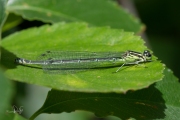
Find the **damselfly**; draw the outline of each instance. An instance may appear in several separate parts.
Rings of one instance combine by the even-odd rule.
[[[116,71],[117,73],[124,65],[128,65],[132,64],[132,65],[141,63],[150,62],[151,60],[151,53],[147,50],[146,49],[143,53],[132,51],[128,50],[130,51],[122,52],[83,52],[63,51],[65,52],[59,51],[48,51],[45,53],[40,55],[39,59],[34,61],[32,60],[28,60],[21,58],[19,58],[15,59],[15,63],[26,65],[30,64],[41,65],[42,65],[42,68],[45,72],[52,73],[50,72],[55,73],[65,71],[69,71],[84,70],[100,68],[107,68],[111,67],[120,66]]]

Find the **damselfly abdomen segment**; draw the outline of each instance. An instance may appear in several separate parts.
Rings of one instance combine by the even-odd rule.
[[[64,51],[48,51],[40,56],[37,61],[22,59],[24,58],[19,58],[15,59],[15,62],[19,64],[25,64],[23,65],[29,64],[33,64],[42,65],[43,70],[46,72],[59,72],[66,71],[85,70],[99,68],[104,68],[109,67],[120,66],[118,70],[115,72],[119,71],[119,69],[125,65],[132,64],[137,64],[151,61],[151,53],[147,50],[146,50],[142,53],[133,51],[119,52],[84,52]]]

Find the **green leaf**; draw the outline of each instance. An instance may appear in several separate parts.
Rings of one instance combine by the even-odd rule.
[[[13,120],[27,120],[27,119],[17,114],[16,114]]]
[[[138,120],[143,119],[149,119],[160,118],[164,116],[164,112],[162,111],[166,108],[165,107],[163,103],[160,103],[164,100],[162,99],[161,94],[154,86],[151,86],[147,89],[145,89],[134,92],[127,92],[126,94],[108,93],[91,93],[71,92],[59,91],[55,90],[51,90],[48,94],[47,98],[44,104],[36,113],[31,116],[31,119],[42,113],[57,113],[68,112],[72,112],[76,110],[84,110],[93,112],[97,117],[115,116],[120,118],[124,120],[130,118],[134,118]],[[157,95],[155,99],[153,95]],[[156,94],[151,94],[153,93],[151,92],[156,93]],[[152,97],[148,96],[152,95]]]
[[[24,118],[21,116],[22,115],[12,113],[9,113],[9,114],[5,116],[7,117],[2,120],[28,120]]]
[[[15,14],[9,14],[7,19],[3,27],[2,32],[4,32],[10,29],[11,29],[16,26],[20,24],[22,21],[23,20],[22,17],[14,15]]]
[[[162,94],[163,100],[164,98],[166,108],[164,112],[165,112],[165,118],[157,119],[160,120],[176,120],[180,118],[180,91],[179,87],[180,89],[180,84],[177,78],[175,77],[170,69],[165,69],[164,74],[165,76],[162,81],[158,82],[157,81],[156,87]]]
[[[161,80],[163,76],[162,72],[164,68],[162,64],[153,57],[154,60],[141,66],[124,66],[118,73],[114,73],[119,67],[104,69],[100,69],[88,71],[79,72],[75,74],[45,74],[42,69],[39,69],[31,67],[14,64],[14,61],[16,57],[24,58],[34,60],[38,57],[37,56],[48,50],[63,51],[95,51],[93,52],[104,51],[108,52],[111,51],[123,51],[132,50],[141,52],[148,48],[143,45],[144,43],[140,37],[135,36],[131,33],[105,27],[87,27],[87,24],[83,23],[75,23],[67,24],[63,23],[59,23],[51,26],[47,25],[43,26],[39,28],[33,28],[16,33],[10,36],[5,38],[2,42],[2,64],[7,67],[6,74],[10,79],[33,84],[45,86],[56,89],[61,90],[75,91],[96,92],[125,92],[130,89],[137,90],[148,86],[153,83]]]
[[[1,33],[1,29],[5,20],[6,16],[5,10],[6,4],[6,0],[0,0],[0,35]],[[1,34],[0,36],[1,38]]]
[[[179,92],[180,85],[177,80],[169,69],[166,69],[164,72],[165,76],[163,80],[152,85],[148,88],[140,90],[134,92],[130,91],[125,94],[121,94],[111,93],[107,94],[97,93],[89,93],[73,92],[69,92],[53,90],[49,91],[47,98],[43,106],[35,113],[31,117],[31,119],[35,118],[38,115],[42,113],[52,113],[71,112],[77,110],[84,110],[93,112],[97,117],[115,116],[124,119],[134,118],[138,120],[147,120],[151,119],[166,120],[177,120],[180,116],[180,90]]]
[[[6,78],[5,77],[3,74],[2,70],[0,68],[0,101],[1,99],[0,106],[0,120],[2,120],[6,118],[6,119],[8,118],[7,115],[6,111],[10,104],[12,95],[13,93],[13,87],[9,80]]]
[[[51,0],[44,2],[44,0],[11,0],[8,5],[7,9],[10,13],[11,12],[15,13],[29,20],[39,20],[41,21],[53,23],[61,21],[83,21],[89,23],[90,25],[97,26],[110,26],[113,28],[120,28],[125,30],[126,31],[132,31],[137,33],[143,30],[144,25],[141,25],[140,21],[139,21],[133,17],[124,10],[116,3],[112,1],[108,0],[55,0]]]

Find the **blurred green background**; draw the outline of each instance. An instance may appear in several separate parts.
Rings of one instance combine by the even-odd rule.
[[[176,75],[179,79],[180,77],[179,70],[180,72],[180,46],[179,48],[180,42],[180,9],[179,4],[180,6],[180,1],[178,0],[134,0],[134,2],[140,18],[142,22],[146,25],[146,30],[145,32],[147,36],[147,38],[154,53],[162,62],[166,64],[166,66],[174,71],[175,77]]]
[[[179,45],[180,45],[179,41],[180,39],[180,1],[178,0],[170,0],[172,1],[166,0],[129,0],[130,3],[134,5],[134,7],[140,20],[146,25],[146,28],[144,32],[143,39],[145,39],[148,41],[148,45],[154,52],[154,53],[166,66],[174,71],[175,77],[176,75],[179,79],[180,77],[179,70],[180,72],[180,55],[179,53],[180,49]],[[37,104],[35,109],[37,110],[42,105],[47,93],[49,89],[37,86],[30,86],[23,83],[17,83],[16,85],[17,91],[16,93],[15,104],[21,106],[23,102],[26,106],[27,107],[23,109],[27,110],[22,114],[26,117],[28,117],[36,111],[35,110],[31,110],[30,107],[33,102]],[[95,120],[106,120],[104,119],[96,118],[92,113],[88,113],[84,114],[85,113],[78,112],[77,114],[71,113],[73,114],[64,113],[60,115],[61,119],[68,120],[75,120],[75,118],[78,118],[78,120],[82,119]],[[43,23],[39,21],[29,21],[20,19],[22,20],[18,21],[22,23],[18,26],[8,31],[2,33],[2,37],[4,37],[11,33],[15,31],[24,29],[35,26],[40,26],[45,23]],[[128,0],[119,0],[116,2],[123,3]],[[39,96],[40,100],[38,102],[37,99],[39,99],[34,97],[35,95]],[[105,118],[108,119],[115,120],[119,118]],[[129,8],[125,6],[124,5],[125,9],[131,9],[131,7]],[[11,17],[15,17],[15,15],[10,15]],[[30,90],[33,94],[28,93]]]

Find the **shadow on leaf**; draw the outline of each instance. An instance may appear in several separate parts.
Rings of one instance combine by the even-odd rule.
[[[17,58],[16,55],[15,55],[4,48],[2,47],[0,48],[1,50],[1,60],[0,64],[6,68],[7,69],[12,69],[16,68],[16,64],[14,62],[15,58]]]
[[[160,91],[154,87],[155,83],[148,88],[136,91],[130,91],[125,94],[111,93],[93,93],[73,92],[69,92],[54,90],[49,91],[47,98],[44,104],[30,119],[34,118],[38,115],[42,113],[54,113],[71,112],[77,110],[82,110],[94,112],[97,117],[115,116],[118,117],[122,119],[134,118],[139,120],[156,119],[161,119],[165,117],[164,110],[166,109],[165,102]]]

